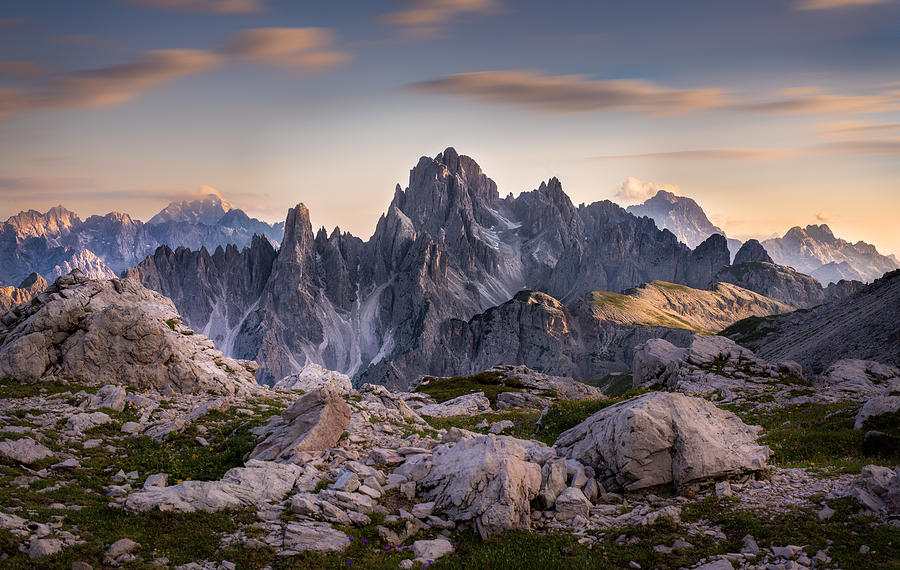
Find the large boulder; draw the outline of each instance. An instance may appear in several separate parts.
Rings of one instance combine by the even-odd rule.
[[[866,396],[870,397],[879,396],[886,392],[895,391],[900,391],[900,369],[874,361],[854,359],[844,359],[836,362],[827,369],[823,376],[819,377],[819,384],[824,388],[846,393],[853,396]]]
[[[688,352],[688,348],[680,348],[665,340],[657,338],[649,340],[635,348],[632,366],[633,387],[639,387],[646,384],[651,385],[656,383],[670,364],[679,362],[685,358]]]
[[[244,466],[230,469],[220,481],[185,481],[176,485],[164,487],[156,486],[146,487],[128,496],[126,503],[127,508],[136,511],[145,511],[157,508],[161,511],[190,512],[199,511],[211,512],[229,509],[238,509],[283,500],[292,489],[304,469],[294,465],[251,460]]]
[[[327,369],[317,364],[310,362],[305,365],[300,372],[285,377],[274,385],[274,389],[309,392],[323,388],[342,394],[348,394],[353,388],[351,378],[345,374]]]
[[[350,408],[339,394],[325,389],[319,389],[304,395],[296,401],[282,413],[269,436],[254,449],[250,456],[253,459],[290,462],[296,454],[307,451],[322,451],[335,446],[349,425],[351,414]]]
[[[8,439],[0,442],[0,456],[23,464],[29,465],[43,459],[54,457],[51,450],[29,437],[25,437],[18,439]]]
[[[91,384],[99,382],[154,389],[163,393],[184,392],[250,393],[260,389],[254,380],[255,363],[227,358],[213,346],[213,342],[182,325],[181,318],[170,300],[130,279],[90,280],[77,270],[61,278],[27,304],[20,305],[0,318],[0,328],[8,329],[0,345],[0,376],[23,382],[35,382],[48,375],[70,378],[76,382]]]
[[[617,484],[628,490],[633,490],[673,483],[679,488],[700,481],[735,474],[763,470],[772,450],[755,442],[762,428],[745,424],[733,413],[723,410],[702,399],[689,397],[679,393],[652,392],[605,408],[578,425],[561,434],[555,445],[558,455],[572,458],[594,468],[605,485]]]
[[[506,436],[487,435],[461,439],[456,443],[446,443],[436,448],[431,458],[430,470],[420,482],[421,493],[426,499],[435,503],[435,512],[441,513],[458,522],[471,521],[483,539],[510,529],[529,529],[531,521],[530,501],[539,493],[542,478],[540,465],[525,460],[530,448],[539,444]]]
[[[425,405],[416,410],[418,414],[422,416],[439,417],[446,417],[462,415],[473,415],[491,411],[490,402],[482,392],[471,394],[466,394],[446,401],[441,403]]]

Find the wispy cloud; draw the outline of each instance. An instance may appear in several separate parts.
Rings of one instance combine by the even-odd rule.
[[[823,210],[818,212],[815,217],[817,221],[824,223],[829,223],[835,221],[835,216],[831,213],[827,211]]]
[[[410,85],[407,89],[414,92],[439,94],[524,107],[551,113],[577,113],[607,111],[629,111],[652,115],[662,115],[721,108],[729,104],[726,90],[717,89],[673,89],[646,81],[626,79],[606,80],[592,80],[580,75],[546,76],[532,71],[513,70],[509,71],[493,71],[458,74]]]
[[[60,109],[105,107],[120,104],[136,98],[145,92],[184,76],[218,67],[222,60],[217,54],[201,50],[160,50],[149,52],[137,61],[92,70],[73,73],[47,82],[29,97],[31,106]]]
[[[896,134],[900,134],[900,123],[878,123],[866,121],[841,121],[826,124],[820,131],[819,134],[824,137],[829,138],[855,136],[867,136],[872,137],[887,136]]]
[[[331,30],[322,28],[261,28],[242,31],[233,36],[222,51],[226,55],[259,64],[296,68],[328,68],[350,60],[350,53],[334,48],[335,36]]]
[[[6,76],[19,79],[30,79],[44,74],[48,71],[43,65],[30,61],[2,61],[0,64],[0,76]]]
[[[596,156],[592,158],[603,160],[630,160],[653,159],[690,160],[704,160],[749,162],[784,159],[798,156],[799,152],[794,150],[786,149],[742,148],[719,148],[715,149],[696,149],[669,151],[646,153]]]
[[[72,46],[85,47],[106,47],[114,44],[113,40],[102,36],[91,34],[69,34],[54,38],[54,42],[59,44]]]
[[[676,194],[680,194],[680,189],[677,185],[663,184],[657,184],[653,182],[645,181],[635,177],[629,176],[626,180],[616,191],[615,196],[623,201],[636,203],[643,202],[652,197],[660,190],[665,190]]]
[[[829,10],[888,4],[893,0],[798,0],[794,6],[795,10]]]
[[[854,154],[874,156],[900,156],[900,138],[878,138],[876,139],[865,139],[838,141],[821,145],[817,148],[823,152],[846,154]]]
[[[498,0],[407,0],[401,10],[380,16],[378,21],[398,28],[412,37],[423,39],[433,38],[438,35],[448,26],[465,16],[480,16],[500,12],[504,9]]]
[[[882,93],[871,95],[851,95],[827,93],[815,87],[806,87],[781,90],[779,97],[766,101],[752,102],[739,105],[735,109],[750,112],[799,114],[859,114],[885,112],[900,109],[900,90],[889,90]]]
[[[264,9],[263,0],[128,0],[133,3],[159,9],[231,14],[242,14],[259,12]]]
[[[234,61],[246,61],[250,63],[304,69],[319,70],[345,62],[350,58],[350,53],[333,48],[334,35],[330,30],[318,28],[262,28],[242,31],[232,36],[223,48],[216,50],[173,49],[148,52],[137,60],[101,68],[42,77],[36,85],[0,87],[0,120],[30,109],[67,109],[107,107],[122,104],[135,99],[147,92],[183,77],[217,68]],[[0,62],[0,73],[17,73],[20,77],[28,73],[40,74],[39,67],[25,62]]]

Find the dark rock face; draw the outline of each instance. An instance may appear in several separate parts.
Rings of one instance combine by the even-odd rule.
[[[820,304],[825,301],[825,293],[820,283],[815,279],[807,275],[800,273],[789,267],[782,266],[767,262],[750,261],[724,268],[716,274],[715,280],[734,284],[798,308],[806,308]]]
[[[900,271],[893,271],[850,295],[809,310],[752,322],[741,321],[722,333],[769,360],[795,360],[803,366],[804,371],[820,374],[836,361],[843,359],[875,360],[885,364],[900,365],[900,334],[896,325],[900,317]]]
[[[472,159],[449,148],[434,158],[423,157],[411,171],[407,189],[396,188],[393,200],[367,243],[337,229],[329,235],[323,229],[314,234],[306,208],[301,205],[289,211],[281,247],[275,256],[265,285],[256,296],[242,297],[241,310],[248,310],[228,352],[242,358],[252,358],[261,363],[259,378],[267,383],[298,371],[308,361],[358,377],[363,381],[404,387],[422,371],[412,369],[434,356],[435,372],[441,372],[450,319],[467,320],[489,308],[504,304],[524,289],[543,291],[567,303],[595,289],[618,291],[654,279],[705,287],[729,258],[725,237],[713,235],[693,251],[647,218],[637,218],[609,201],[576,208],[554,178],[535,190],[500,199],[496,185]],[[209,324],[210,302],[191,308],[197,298],[214,299],[222,295],[169,287],[161,283],[171,278],[147,273],[139,279],[170,294],[193,327],[204,331]],[[198,280],[197,288],[215,288],[214,279]]]
[[[743,244],[735,256],[734,261],[734,266],[746,262],[754,262],[775,263],[760,243],[760,242],[754,239],[750,239]]]
[[[282,230],[281,223],[273,226],[252,218],[217,198],[212,200],[171,204],[146,224],[125,214],[113,212],[103,216],[94,215],[82,221],[76,214],[58,205],[43,214],[33,210],[13,216],[0,225],[0,284],[16,284],[31,272],[37,272],[50,281],[77,268],[92,278],[109,278],[138,264],[162,245],[186,247],[192,249],[224,247],[231,244],[241,247],[250,246],[254,234],[262,235],[276,242],[281,239]]]
[[[862,241],[852,243],[836,237],[826,224],[791,228],[783,237],[766,240],[762,244],[771,255],[776,263],[792,267],[799,271],[816,276],[825,285],[843,278],[868,282],[881,276],[885,273],[900,268],[896,258],[880,254],[874,246]]]

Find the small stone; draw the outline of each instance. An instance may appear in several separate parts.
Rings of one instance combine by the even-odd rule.
[[[742,553],[754,555],[758,555],[760,552],[760,548],[757,543],[753,536],[748,534],[743,539],[743,545]]]
[[[121,428],[121,432],[124,433],[134,435],[140,433],[142,430],[142,426],[136,422],[130,421],[124,423]]]
[[[143,488],[155,487],[167,487],[168,475],[167,473],[159,473],[148,476],[144,483]]]
[[[71,566],[71,570],[93,570],[93,567],[89,564],[85,562],[81,561],[74,561]]]
[[[830,520],[833,516],[835,514],[835,510],[827,506],[824,507],[824,508],[817,512],[817,516],[819,520],[824,521]]]
[[[433,540],[423,540],[415,541],[412,545],[412,551],[415,556],[417,561],[430,564],[432,560],[436,560],[454,551],[453,545],[446,539],[440,538]]]
[[[729,497],[733,495],[730,483],[727,481],[721,481],[716,483],[715,488],[715,492],[717,497]]]
[[[861,545],[859,549],[859,553],[862,554],[868,554],[871,550],[869,546],[865,545]]]
[[[683,550],[690,549],[694,548],[694,545],[687,541],[681,538],[677,538],[674,542],[672,546],[672,550]]]
[[[641,567],[641,565],[635,561],[630,561],[628,565],[629,565],[629,568],[631,568],[635,570],[639,570]]]
[[[107,550],[106,555],[114,559],[130,553],[140,546],[138,543],[127,538],[122,538],[113,543]]]
[[[47,538],[39,538],[31,541],[28,550],[28,556],[32,559],[36,559],[41,558],[55,554],[61,551],[63,544],[59,539]]]
[[[52,469],[76,469],[81,467],[80,463],[74,458],[70,458],[58,463],[51,466]]]
[[[435,506],[435,502],[427,502],[425,503],[420,503],[413,506],[412,511],[413,516],[419,519],[425,519],[431,515],[434,510]]]

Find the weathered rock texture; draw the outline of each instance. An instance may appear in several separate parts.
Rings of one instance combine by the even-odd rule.
[[[47,282],[43,277],[36,273],[32,273],[17,287],[0,287],[0,313],[3,313],[15,306],[29,301],[39,293],[47,288]]]
[[[561,434],[555,445],[557,452],[594,468],[605,483],[614,483],[629,490],[633,490],[674,483],[678,488],[712,478],[764,469],[771,452],[767,447],[758,445],[755,440],[762,428],[745,425],[738,417],[704,400],[677,393],[653,392],[613,405],[598,412],[577,426]]]
[[[282,413],[274,431],[250,453],[253,459],[281,461],[289,461],[296,455],[305,451],[323,451],[335,445],[348,427],[351,413],[350,409],[340,394],[326,389],[318,389],[303,396]]]
[[[795,360],[803,365],[804,369],[815,374],[821,374],[832,364],[841,359],[872,360],[900,367],[900,329],[896,326],[900,319],[900,271],[894,271],[875,281],[856,293],[844,299],[831,302],[804,312],[739,322],[721,333],[750,348],[760,356],[770,360],[781,359]]]
[[[46,376],[54,375],[87,384],[104,383],[156,389],[164,393],[206,391],[220,393],[241,393],[258,389],[253,376],[256,364],[225,357],[215,349],[212,342],[180,324],[180,317],[170,300],[131,279],[90,280],[78,271],[63,277],[29,303],[17,307],[0,318],[0,323],[7,330],[0,339],[0,376],[23,382],[35,382]]]

